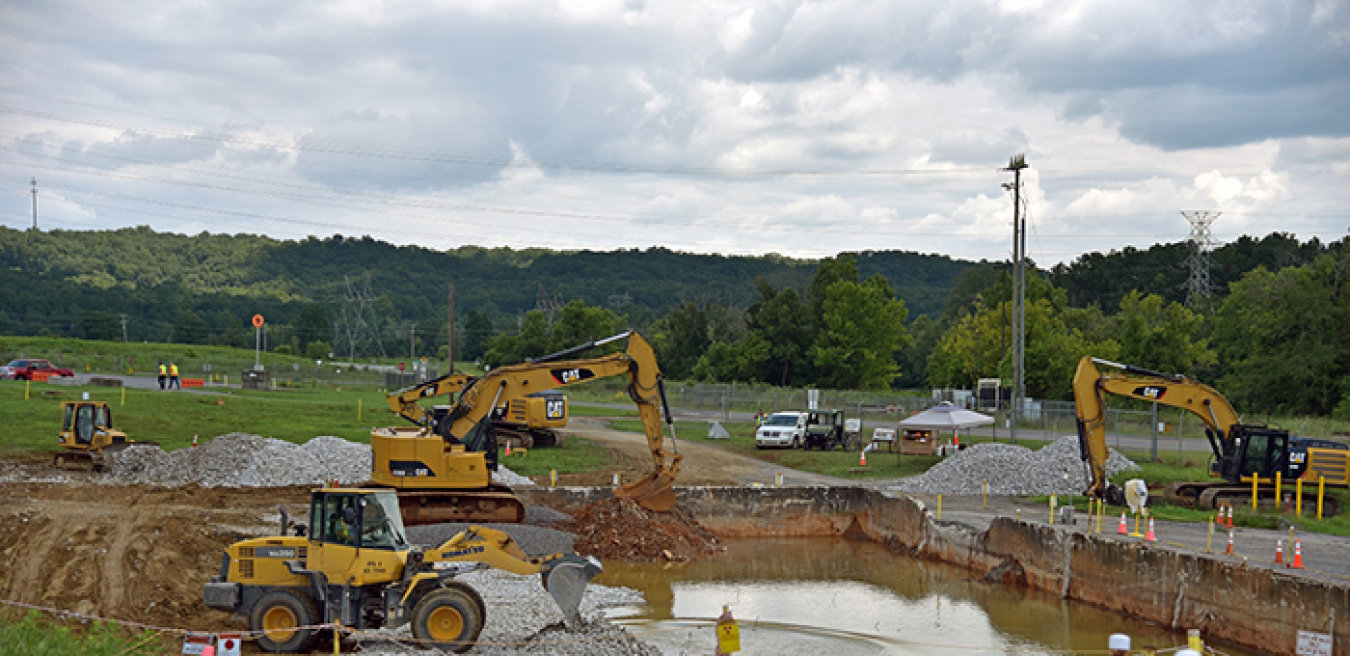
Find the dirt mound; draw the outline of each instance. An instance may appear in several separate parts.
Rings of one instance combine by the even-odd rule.
[[[574,546],[577,553],[592,555],[604,560],[635,561],[685,561],[698,559],[722,550],[717,537],[678,507],[664,513],[648,511],[630,499],[615,497],[593,503],[574,514],[571,529],[577,536]]]

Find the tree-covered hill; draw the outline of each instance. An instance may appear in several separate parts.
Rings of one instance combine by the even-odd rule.
[[[454,282],[458,313],[477,309],[501,320],[539,306],[541,297],[564,304],[576,301],[652,317],[684,302],[720,303],[743,308],[757,302],[755,278],[763,278],[776,286],[805,288],[819,263],[773,255],[754,257],[691,254],[656,248],[604,252],[465,247],[446,252],[341,236],[284,242],[257,235],[173,234],[140,227],[111,231],[66,231],[34,232],[0,228],[0,283],[7,291],[0,299],[0,333],[85,336],[93,312],[106,333],[108,316],[116,318],[116,338],[121,336],[121,315],[125,315],[128,340],[184,341],[203,337],[184,333],[187,329],[221,337],[254,314],[262,314],[273,324],[290,324],[307,304],[320,303],[332,321],[364,311],[382,325],[420,324],[425,332],[445,323],[449,283]],[[888,279],[914,315],[939,312],[958,275],[973,264],[942,256],[893,251],[868,251],[857,256],[863,276],[879,273]],[[183,322],[185,311],[200,319]]]

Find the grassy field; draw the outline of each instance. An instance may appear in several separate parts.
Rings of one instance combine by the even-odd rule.
[[[136,440],[158,442],[166,451],[191,446],[194,434],[204,441],[229,432],[247,432],[300,444],[318,436],[329,435],[368,444],[372,427],[407,424],[389,410],[383,394],[369,387],[354,389],[313,388],[269,391],[239,390],[215,393],[175,392],[85,386],[71,387],[20,381],[0,381],[0,415],[7,419],[0,427],[0,456],[46,458],[53,452],[61,418],[60,402],[79,399],[87,392],[92,400],[106,401],[111,406],[114,425]],[[562,448],[532,449],[526,458],[512,458],[507,465],[522,476],[545,476],[552,470],[575,473],[613,470],[614,460],[606,448],[584,439],[569,439]],[[636,412],[573,406],[574,415],[633,416]]]
[[[94,656],[147,656],[178,652],[169,640],[152,631],[134,631],[112,623],[101,622],[72,624],[41,616],[36,610],[22,614],[13,610],[0,611],[0,653],[36,656],[65,656],[71,654]]]

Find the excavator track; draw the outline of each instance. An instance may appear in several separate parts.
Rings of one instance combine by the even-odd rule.
[[[508,487],[496,484],[481,490],[422,490],[399,489],[397,493],[405,526],[413,526],[454,522],[473,523],[521,523],[525,516],[525,505]]]
[[[55,453],[53,457],[53,465],[59,469],[77,469],[90,470],[98,472],[105,471],[110,468],[113,460],[117,454],[129,448],[153,446],[159,446],[159,442],[147,441],[137,441],[128,443],[119,443],[108,446],[100,450],[69,450]]]
[[[1212,483],[1191,482],[1169,484],[1163,494],[1172,504],[1212,511],[1220,506],[1227,506],[1240,508],[1251,504],[1252,486],[1245,485],[1237,486],[1225,483]],[[1258,503],[1264,506],[1272,506],[1282,503],[1276,496],[1274,487],[1270,485],[1262,485],[1257,488]],[[1340,502],[1335,496],[1328,495],[1323,498],[1323,517],[1337,516],[1340,512]],[[1302,499],[1305,514],[1315,513],[1317,508],[1315,489],[1311,494],[1306,488]],[[1292,498],[1296,498],[1295,492],[1287,488],[1283,492]]]

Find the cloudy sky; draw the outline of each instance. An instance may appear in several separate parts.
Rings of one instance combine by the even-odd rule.
[[[15,0],[0,15],[0,199],[0,225],[24,229],[32,224],[32,183],[37,178],[40,228],[89,230],[148,225],[159,231],[264,234],[284,240],[341,233],[439,249],[468,245],[610,250],[662,246],[681,251],[821,257],[847,250],[903,249],[971,259],[1007,259],[1012,233],[1009,156],[1025,152],[1029,255],[1042,265],[1071,260],[1082,253],[1185,240],[1190,230],[1182,211],[1222,212],[1212,225],[1215,241],[1279,231],[1336,241],[1350,232],[1350,5],[1341,0],[953,1],[949,0],[731,1],[260,1]]]

